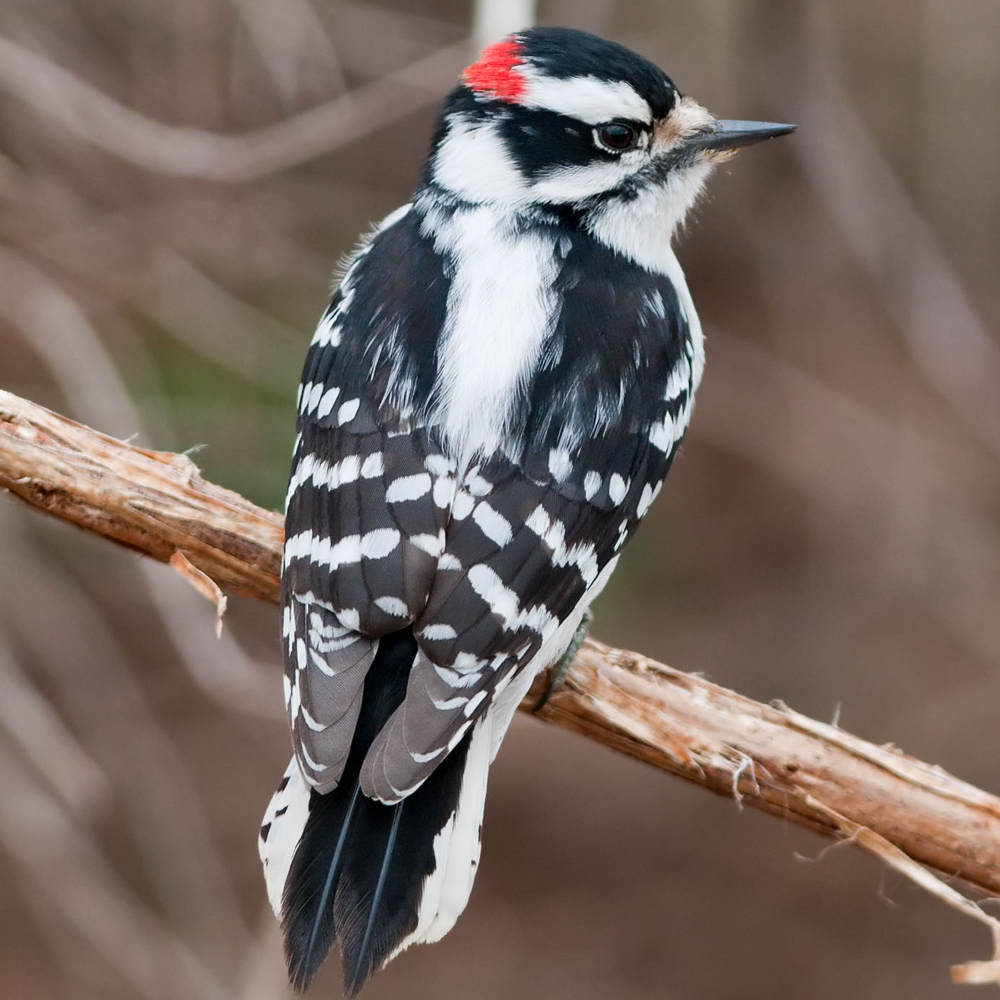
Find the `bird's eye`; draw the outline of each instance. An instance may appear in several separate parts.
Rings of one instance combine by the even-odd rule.
[[[637,147],[639,140],[639,131],[632,125],[622,122],[611,122],[599,126],[594,130],[598,143],[606,149],[615,152],[622,152],[631,150]]]

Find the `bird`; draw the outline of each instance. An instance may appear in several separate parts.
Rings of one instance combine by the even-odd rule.
[[[284,694],[295,753],[265,813],[258,841],[270,903],[282,924],[290,981],[306,990],[334,944],[339,944],[345,995],[353,998],[376,970],[414,943],[438,941],[467,905],[478,865],[488,771],[515,710],[542,669],[565,666],[585,632],[590,608],[660,489],[688,425],[704,362],[703,333],[671,241],[714,166],[744,146],[790,132],[794,125],[718,119],[686,95],[651,61],[615,42],[568,28],[536,26],[487,46],[446,97],[413,198],[382,221],[351,256],[308,349],[297,400],[297,429],[287,495],[281,593]]]

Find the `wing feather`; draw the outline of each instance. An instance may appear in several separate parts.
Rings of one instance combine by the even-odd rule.
[[[385,802],[397,801],[424,782],[448,750],[489,707],[497,689],[511,675],[534,663],[534,670],[546,665],[536,658],[564,621],[592,599],[600,573],[638,522],[637,505],[646,483],[633,478],[615,505],[600,506],[563,495],[551,481],[535,481],[512,462],[493,461],[490,467],[473,469],[465,478],[488,478],[492,487],[486,495],[473,500],[467,516],[448,524],[443,562],[461,565],[462,570],[437,574],[425,608],[413,624],[420,650],[410,674],[406,697],[374,742],[361,772],[362,791]],[[641,461],[642,469],[658,483],[665,471],[661,463]]]

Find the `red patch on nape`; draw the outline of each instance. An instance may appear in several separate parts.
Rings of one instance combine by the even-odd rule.
[[[479,60],[464,70],[463,79],[464,83],[477,94],[487,95],[492,98],[511,103],[517,102],[526,89],[526,80],[516,68],[524,62],[520,56],[522,45],[515,37],[509,37],[501,41],[488,45],[482,50]]]

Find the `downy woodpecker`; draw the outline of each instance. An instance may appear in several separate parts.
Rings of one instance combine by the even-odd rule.
[[[467,904],[477,866],[488,770],[516,708],[538,672],[562,658],[658,491],[685,431],[704,364],[702,331],[670,240],[716,163],[744,145],[792,131],[791,125],[719,120],[677,89],[660,68],[618,44],[570,29],[536,27],[488,46],[447,98],[414,199],[385,219],[354,254],[313,338],[298,395],[298,431],[287,498],[282,592],[285,695],[295,754],[265,815],[259,843],[271,903],[282,922],[292,983],[307,987],[334,942],[339,941],[346,993],[354,996],[373,971],[412,944],[440,939]]]

